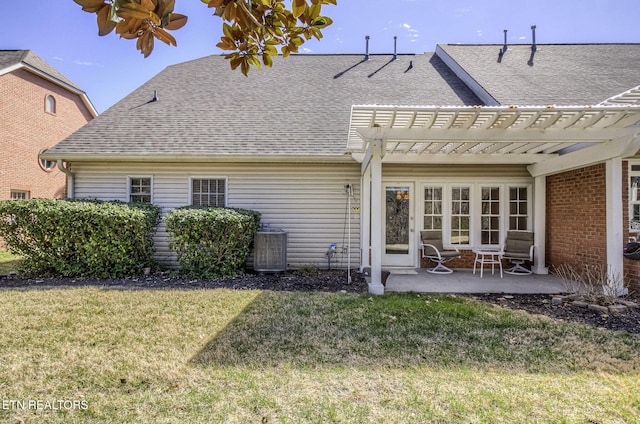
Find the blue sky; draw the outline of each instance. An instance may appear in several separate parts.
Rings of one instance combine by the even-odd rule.
[[[640,1],[636,0],[338,0],[338,6],[325,6],[322,13],[334,19],[334,24],[325,30],[323,40],[306,42],[301,53],[364,53],[365,35],[370,35],[370,53],[389,53],[393,51],[393,37],[398,36],[398,53],[433,52],[437,43],[503,43],[503,29],[508,29],[508,43],[529,43],[531,39],[531,24],[537,24],[536,41],[540,43],[587,43],[640,42],[637,20],[640,15]],[[152,55],[146,59],[135,50],[135,41],[119,39],[115,34],[98,38],[94,15],[83,12],[73,0],[0,0],[0,16],[4,17],[0,30],[0,49],[31,49],[86,91],[98,111],[102,112],[169,65],[208,55],[222,53],[215,45],[221,36],[221,21],[199,0],[176,0],[175,11],[189,16],[189,21],[185,27],[173,33],[179,43],[177,48],[158,42]]]

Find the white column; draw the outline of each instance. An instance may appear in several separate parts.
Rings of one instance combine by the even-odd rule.
[[[371,237],[370,239],[371,229],[371,212],[372,208],[371,199],[371,168],[367,167],[361,178],[361,211],[360,215],[361,225],[361,270],[371,266],[370,255]]]
[[[623,231],[622,166],[622,160],[620,157],[607,160],[606,165],[606,226],[607,248],[607,262],[609,275],[608,284],[613,294],[622,295],[626,294],[623,285],[623,252],[624,236]]]
[[[371,176],[371,277],[369,287],[369,293],[379,295],[384,294],[384,287],[381,280],[382,263],[382,251],[383,247],[382,234],[383,225],[382,220],[382,162],[381,154],[383,141],[381,138],[371,140],[372,157],[370,162]]]
[[[534,180],[534,197],[533,201],[534,209],[534,224],[533,228],[534,232],[534,243],[535,247],[534,256],[534,262],[532,270],[534,274],[548,274],[548,267],[546,267],[546,250],[545,246],[546,242],[546,176],[537,176]]]

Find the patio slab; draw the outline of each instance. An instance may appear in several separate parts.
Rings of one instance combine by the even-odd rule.
[[[486,269],[482,278],[478,272],[474,275],[472,270],[462,269],[456,269],[452,274],[440,275],[428,273],[426,269],[404,270],[387,269],[391,272],[387,280],[385,292],[447,293],[487,293],[510,294],[555,294],[567,292],[564,285],[558,277],[552,274],[544,275],[533,274],[516,276],[504,273],[504,278],[500,278],[499,272],[493,275]]]

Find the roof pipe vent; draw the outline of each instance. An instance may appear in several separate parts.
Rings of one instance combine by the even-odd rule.
[[[365,36],[366,44],[366,50],[364,59],[365,61],[369,60],[369,42],[370,36],[368,35]]]
[[[536,41],[535,35],[536,25],[532,25],[531,27],[532,33],[532,44],[531,49],[534,53],[537,50]]]
[[[397,60],[397,36],[394,36],[394,50],[393,61]]]
[[[502,53],[505,53],[506,52],[508,48],[507,41],[507,34],[508,30],[506,29],[504,29],[504,41],[503,46]]]

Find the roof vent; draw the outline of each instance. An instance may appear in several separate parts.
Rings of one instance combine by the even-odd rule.
[[[152,100],[151,98],[150,102],[154,102],[158,101],[158,99],[157,90],[154,90],[154,94]]]
[[[503,54],[507,51],[508,47],[507,42],[507,34],[508,30],[506,29],[504,29],[504,40],[502,52]]]
[[[394,36],[394,51],[393,60],[395,61],[397,58],[397,36]]]
[[[366,44],[366,50],[364,60],[369,60],[369,42],[370,36],[368,35],[365,36]]]
[[[534,53],[537,50],[536,41],[535,35],[536,25],[532,25],[531,27],[532,33],[532,44],[531,49]]]

